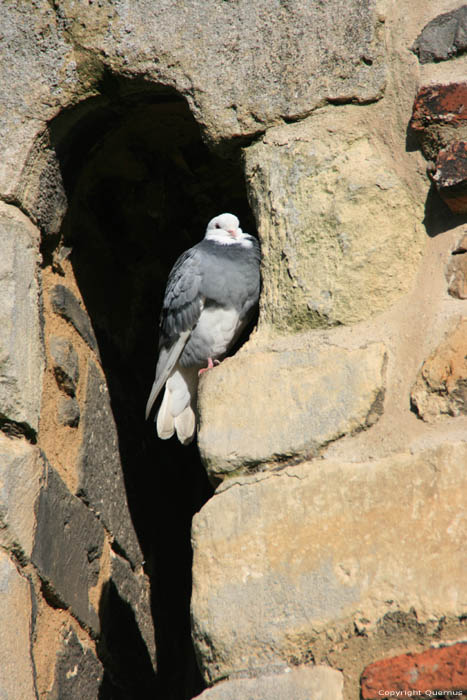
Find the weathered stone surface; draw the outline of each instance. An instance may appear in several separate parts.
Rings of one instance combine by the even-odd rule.
[[[467,82],[453,82],[451,83],[423,86],[419,91],[414,102],[410,126],[419,138],[425,156],[429,159],[436,160],[439,151],[448,146],[451,142],[467,137],[467,113],[464,108],[467,98]]]
[[[389,697],[391,692],[398,691],[406,696],[425,696],[429,690],[432,696],[460,696],[462,692],[467,692],[467,642],[429,649],[420,653],[409,653],[375,662],[365,669],[361,678],[361,688],[363,700],[378,700],[382,697]]]
[[[249,679],[241,679],[223,682],[205,691],[197,697],[203,700],[262,700],[343,700],[343,678],[340,672],[325,666],[311,666],[288,669],[286,673]]]
[[[313,653],[314,643],[319,637],[322,654],[332,644],[326,634],[331,628],[336,635],[348,624],[363,624],[365,636],[371,637],[378,621],[391,610],[414,611],[419,621],[463,614],[467,592],[464,552],[467,517],[465,505],[467,442],[431,448],[417,454],[400,454],[364,463],[347,463],[318,460],[271,474],[241,477],[223,487],[194,518],[192,536],[194,550],[192,612],[194,641],[204,674],[209,683],[241,671],[252,673],[268,664],[291,663]]]
[[[234,359],[226,361],[218,368],[205,376],[201,382],[198,402],[200,421],[198,442],[201,455],[211,477],[220,478],[232,472],[247,471],[262,463],[282,461],[296,457],[315,455],[321,446],[346,434],[369,427],[376,421],[383,410],[385,355],[384,344],[374,344],[352,351],[330,346],[326,350],[316,351],[310,347],[312,341],[309,337],[305,347],[278,352],[276,348],[241,355]]]
[[[95,364],[89,360],[86,382],[86,394],[81,416],[83,435],[78,461],[79,477],[78,494],[102,521],[134,566],[142,563],[142,555],[131,520],[127,502],[120,457],[117,431],[111,408],[108,390],[104,378]]]
[[[40,490],[40,481],[42,473],[42,463],[38,455],[38,450],[24,440],[10,439],[0,434],[0,527],[6,545],[13,550],[17,556],[29,558],[32,550],[36,520],[35,521],[34,506]]]
[[[31,599],[30,586],[27,580],[21,576],[8,556],[0,548],[0,698],[7,700],[36,700],[33,671],[30,651],[31,645],[30,639],[31,631]]]
[[[86,312],[81,306],[78,300],[70,290],[59,283],[51,290],[50,297],[53,310],[72,324],[81,336],[94,351],[97,351],[97,343],[89,317]]]
[[[446,270],[446,278],[448,282],[448,291],[451,296],[460,299],[467,299],[467,235],[465,235],[455,250],[453,251],[451,259]]]
[[[467,212],[467,141],[455,141],[445,148],[439,151],[436,163],[436,169],[432,176],[432,178],[440,195],[449,207],[451,211],[458,214]]]
[[[351,323],[371,317],[386,308],[411,288],[424,242],[424,234],[416,219],[423,217],[406,184],[400,180],[391,163],[392,155],[385,156],[354,122],[358,117],[351,107],[332,111],[325,110],[302,122],[270,129],[262,140],[245,150],[247,185],[257,214],[262,243],[263,263],[262,320],[284,331]]]
[[[37,230],[18,209],[0,202],[0,404],[0,417],[26,425],[36,431],[38,427],[44,365],[43,352],[39,316],[39,293],[36,273],[39,259],[39,242]]]
[[[165,0],[155,3],[151,0],[134,3],[79,7],[71,0],[60,2],[58,13],[67,31],[78,45],[97,52],[117,72],[143,74],[165,85],[172,85],[187,97],[197,119],[212,142],[254,134],[281,117],[291,118],[308,113],[328,100],[366,102],[378,99],[382,94],[385,83],[382,41],[382,23],[373,2],[330,0],[325,3],[304,3],[299,0],[291,0],[285,5],[277,0],[257,0],[254,4],[247,0],[219,4],[217,0],[180,4]]]
[[[462,319],[454,329],[423,364],[411,393],[412,404],[420,417],[429,422],[448,416],[467,415],[467,319]]]
[[[91,648],[84,648],[73,629],[65,629],[63,635],[63,641],[56,660],[53,686],[47,696],[49,700],[62,700],[66,698],[71,700],[99,698],[99,691],[104,673],[102,665]]]
[[[79,367],[78,356],[72,344],[68,339],[58,336],[51,336],[49,340],[49,348],[53,361],[53,371],[58,384],[70,397],[75,395],[77,383],[79,379]]]
[[[71,427],[77,427],[80,419],[80,411],[78,401],[74,398],[61,398],[59,402],[57,410],[59,422],[63,425]]]
[[[467,6],[465,5],[455,10],[439,15],[432,20],[425,26],[413,45],[412,49],[419,57],[421,64],[432,62],[447,60],[463,52],[467,49]]]
[[[96,633],[99,631],[99,618],[89,600],[89,589],[97,584],[99,569],[99,562],[104,540],[104,531],[102,526],[90,510],[77,498],[71,494],[53,468],[46,465],[43,485],[36,506],[37,525],[31,558],[54,601],[64,607],[70,607],[74,616]]]
[[[142,569],[139,573],[133,572],[128,562],[113,552],[111,552],[111,569],[110,578],[120,599],[130,608],[134,617],[137,627],[138,640],[142,638],[145,646],[145,650],[155,671],[157,670],[155,641],[151,610],[149,582]],[[141,662],[141,653],[138,643],[133,642],[129,651],[139,657]],[[136,657],[131,665],[135,669],[139,663]]]

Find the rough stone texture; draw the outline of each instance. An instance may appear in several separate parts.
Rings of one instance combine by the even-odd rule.
[[[59,422],[63,425],[71,427],[77,427],[80,419],[80,411],[78,401],[74,398],[61,398],[58,405],[57,412]]]
[[[78,356],[72,344],[68,339],[57,336],[51,336],[49,340],[49,348],[53,361],[53,371],[58,384],[62,390],[70,396],[74,396],[76,392],[76,388],[79,377],[79,367]]]
[[[436,696],[464,696],[462,692],[467,693],[467,642],[429,649],[421,653],[409,653],[375,662],[365,669],[361,678],[362,700],[378,700],[383,696],[388,697],[391,692],[399,691],[407,697],[412,690],[412,696],[421,695],[434,695],[437,690]]]
[[[264,676],[252,679],[241,679],[223,682],[197,696],[203,700],[266,700],[343,700],[343,681],[342,674],[335,670],[325,666],[311,666],[288,669],[286,673],[270,676]]]
[[[0,529],[5,545],[12,550],[22,559],[30,557],[33,545],[35,526],[34,506],[40,490],[40,480],[42,473],[42,463],[38,456],[38,450],[24,440],[10,439],[0,434]]]
[[[21,576],[16,568],[5,552],[0,549],[0,698],[7,700],[36,700],[33,671],[30,648],[31,620],[31,597],[30,586],[27,580]]]
[[[151,613],[149,581],[142,570],[138,573],[133,572],[128,562],[113,552],[111,552],[111,569],[110,578],[120,600],[130,608],[134,617],[136,624],[134,628],[136,632],[136,639],[129,646],[129,650],[135,657],[131,666],[134,670],[141,663],[143,654],[148,656],[153,669],[157,671],[155,641]],[[144,644],[144,650],[140,649],[142,640]]]
[[[97,343],[89,317],[86,312],[81,306],[78,300],[70,290],[62,285],[58,284],[52,290],[50,295],[52,307],[55,312],[71,323],[81,336],[94,351],[97,351]]]
[[[92,649],[83,647],[73,629],[66,629],[63,633],[63,641],[57,657],[54,673],[54,680],[53,687],[47,695],[48,700],[70,700],[87,699],[91,700],[99,697],[99,691],[103,676],[105,671]]]
[[[25,425],[36,431],[38,427],[44,365],[43,351],[39,318],[39,292],[36,274],[39,257],[39,243],[37,231],[18,209],[0,202],[0,404],[0,418],[5,418]]]
[[[262,140],[245,150],[246,176],[251,198],[257,214],[263,254],[263,283],[261,319],[279,329],[293,331],[304,328],[354,323],[384,310],[411,287],[420,258],[424,235],[417,219],[421,216],[406,184],[400,180],[392,164],[392,156],[375,146],[374,141],[364,135],[364,127],[354,126],[358,116],[352,107],[337,110],[325,110],[298,124],[269,130]]]
[[[407,611],[413,608],[419,620],[463,614],[467,588],[464,569],[466,514],[465,505],[467,442],[436,447],[417,454],[401,454],[365,463],[347,463],[318,460],[273,474],[242,477],[213,497],[194,518],[192,535],[194,550],[192,612],[194,641],[204,674],[210,683],[234,673],[258,671],[261,667],[304,659],[312,650],[319,634],[331,629],[337,634],[346,621],[362,621],[365,636],[370,637],[378,620],[391,610]]]
[[[374,344],[352,351],[330,346],[326,351],[313,351],[309,338],[302,348],[279,352],[277,348],[245,354],[225,362],[217,369],[203,378],[199,393],[200,424],[198,442],[200,453],[211,477],[220,478],[230,473],[246,471],[260,464],[313,455],[324,445],[348,433],[366,428],[376,422],[383,409],[384,387],[385,349],[383,344]]]
[[[432,160],[436,160],[439,151],[448,146],[451,142],[467,137],[467,112],[464,108],[467,100],[467,82],[451,82],[442,84],[435,84],[421,87],[415,99],[410,124],[411,129],[416,133],[419,139],[425,156]]]
[[[86,384],[86,393],[81,418],[83,434],[78,462],[79,474],[78,494],[102,521],[134,566],[142,563],[142,555],[131,520],[127,502],[119,451],[117,431],[111,408],[108,390],[103,376],[94,363],[89,360]]]
[[[440,195],[452,211],[457,214],[463,213],[467,213],[467,141],[457,141],[452,143],[446,148],[441,150],[438,154],[436,162],[436,169],[432,176],[432,178]]]
[[[451,296],[460,299],[467,299],[467,235],[464,236],[454,251],[446,270],[446,278],[448,282],[448,291]]]
[[[173,85],[186,96],[208,139],[214,143],[257,133],[279,117],[292,118],[306,114],[327,101],[346,101],[367,102],[381,97],[385,83],[382,41],[382,21],[373,2],[346,2],[331,0],[325,3],[304,3],[299,0],[291,0],[285,4],[276,0],[262,0],[252,3],[248,0],[220,4],[215,0],[198,3],[175,4],[170,0],[104,5],[100,8],[78,6],[70,0],[66,0],[59,5],[59,17],[76,44],[100,54],[115,71],[149,76],[164,85]],[[331,49],[328,36],[333,36]]]
[[[445,339],[424,363],[419,373],[411,394],[412,403],[418,414],[424,420],[430,422],[446,416],[455,416],[467,414],[467,319],[462,319],[453,331],[449,333]]]
[[[91,629],[95,634],[99,632],[100,625],[97,613],[89,601],[89,590],[97,584],[101,556],[104,539],[104,530],[98,520],[82,502],[70,493],[53,468],[46,465],[43,485],[36,506],[37,525],[31,558],[46,586],[46,592],[56,604],[69,607],[80,622]]]
[[[437,16],[425,26],[413,45],[412,49],[418,56],[421,64],[432,62],[447,60],[463,52],[467,49],[467,6],[463,5],[457,9]]]

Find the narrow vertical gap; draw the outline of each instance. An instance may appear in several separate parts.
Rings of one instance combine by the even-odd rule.
[[[152,607],[156,637],[158,671],[153,693],[162,700],[189,700],[204,689],[191,641],[189,612],[192,556],[190,533],[192,517],[213,494],[195,444],[184,448],[176,440],[158,441],[153,424],[144,422],[145,403],[152,383],[157,353],[157,321],[168,273],[179,254],[202,238],[208,219],[226,210],[238,215],[245,230],[251,230],[255,223],[247,202],[240,159],[222,160],[207,149],[185,101],[175,94],[148,86],[112,85],[112,94],[79,107],[80,113],[63,114],[50,128],[51,139],[60,160],[69,206],[61,235],[62,244],[71,250],[70,261],[96,335],[118,431],[120,451],[131,514],[146,562],[145,567],[151,581]],[[120,697],[107,675],[102,691],[102,699]],[[145,686],[134,683],[134,697],[142,697],[138,689]],[[127,642],[122,629],[121,644]]]

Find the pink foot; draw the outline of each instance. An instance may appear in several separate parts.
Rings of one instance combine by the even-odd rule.
[[[208,361],[208,366],[205,368],[201,368],[198,373],[198,377],[199,376],[210,369],[220,364],[220,361],[216,359],[214,361],[209,356]]]

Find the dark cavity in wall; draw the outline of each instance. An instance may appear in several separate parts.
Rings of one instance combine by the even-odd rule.
[[[191,641],[189,612],[192,556],[190,537],[191,519],[212,494],[195,444],[184,448],[175,440],[157,440],[153,423],[144,422],[144,411],[155,368],[158,317],[167,276],[178,255],[202,238],[208,219],[226,210],[237,214],[245,231],[253,231],[254,220],[247,202],[240,158],[222,159],[208,151],[185,101],[174,92],[157,86],[109,78],[103,86],[103,95],[59,117],[51,124],[50,137],[58,156],[69,204],[59,241],[57,237],[44,247],[44,255],[50,262],[58,244],[70,248],[74,272],[95,331],[118,431],[121,457],[131,514],[144,554],[151,583],[158,666],[157,679],[146,669],[125,668],[125,643],[134,644],[126,635],[124,615],[120,623],[107,614],[109,630],[104,629],[118,658],[119,673],[128,679],[116,685],[113,673],[107,673],[101,691],[102,699],[154,697],[163,700],[187,700],[205,688],[198,670]],[[131,678],[132,672],[140,676],[146,672],[147,678]]]

